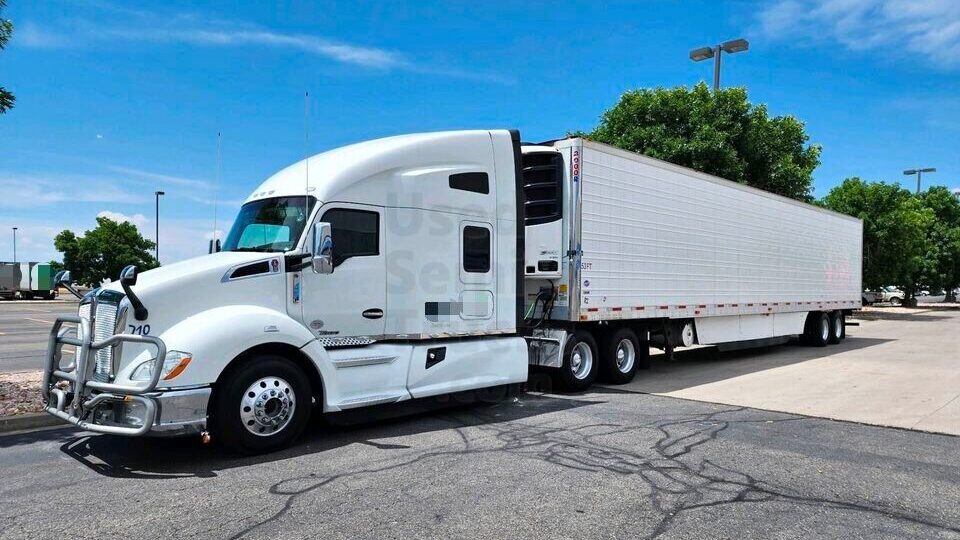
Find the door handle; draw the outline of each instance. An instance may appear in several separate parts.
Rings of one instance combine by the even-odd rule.
[[[376,308],[371,309],[363,310],[362,315],[363,317],[369,319],[378,319],[384,316],[384,312],[382,309]]]

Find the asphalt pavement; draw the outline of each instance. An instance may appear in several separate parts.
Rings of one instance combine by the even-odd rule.
[[[295,448],[268,456],[237,458],[200,443],[199,439],[128,439],[84,433],[71,428],[0,437],[0,538],[174,537],[261,538],[854,538],[960,538],[960,438],[813,418],[602,388],[582,395],[564,396],[525,394],[494,404],[462,406],[386,421],[347,426],[317,425]]]
[[[76,314],[77,303],[72,301],[45,301],[41,300],[25,301],[0,301],[0,372],[5,372],[42,369],[42,360],[46,349],[49,332],[57,315]]]

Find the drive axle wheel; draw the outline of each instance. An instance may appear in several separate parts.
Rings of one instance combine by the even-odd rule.
[[[626,328],[621,328],[607,336],[605,340],[600,365],[600,376],[606,382],[613,384],[624,384],[630,382],[634,377],[639,364],[640,350],[640,345],[635,333],[631,330]]]
[[[831,330],[829,340],[829,344],[838,344],[845,336],[845,318],[843,313],[839,311],[835,311],[829,316]]]
[[[274,355],[256,355],[237,369],[228,373],[215,390],[215,396],[211,405],[211,428],[214,434],[214,441],[220,441],[229,449],[244,453],[262,453],[280,449],[292,443],[303,431],[309,419],[311,400],[310,389],[306,376],[300,368],[285,358]]]
[[[596,380],[598,369],[598,358],[596,342],[590,333],[584,330],[577,330],[568,339],[564,348],[562,365],[557,378],[558,385],[564,390],[574,392],[586,390]]]

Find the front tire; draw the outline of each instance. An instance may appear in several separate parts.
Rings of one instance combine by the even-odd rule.
[[[636,335],[631,329],[621,328],[609,334],[604,340],[600,362],[600,376],[603,381],[612,384],[626,384],[633,380],[640,362],[640,345]]]
[[[890,304],[895,307],[898,307],[902,305],[902,299],[898,297],[891,297],[890,300]]]
[[[310,387],[306,376],[301,369],[287,359],[276,355],[264,354],[255,356],[235,370],[231,371],[218,385],[213,400],[211,426],[215,441],[219,441],[228,449],[247,454],[272,452],[288,446],[302,434],[309,420],[311,405]]]
[[[599,360],[597,345],[592,335],[584,330],[576,330],[568,340],[564,348],[563,361],[557,379],[558,386],[565,391],[572,392],[584,391],[591,386],[597,377]]]

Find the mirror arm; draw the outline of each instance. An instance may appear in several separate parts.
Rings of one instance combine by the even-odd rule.
[[[72,284],[64,282],[60,283],[59,284],[59,285],[64,287],[65,288],[76,297],[79,298],[83,298],[83,296],[79,291],[74,288]]]
[[[310,259],[312,258],[312,254],[308,253],[302,253],[298,254],[289,254],[285,256],[285,270],[288,272],[299,272],[311,265]]]

